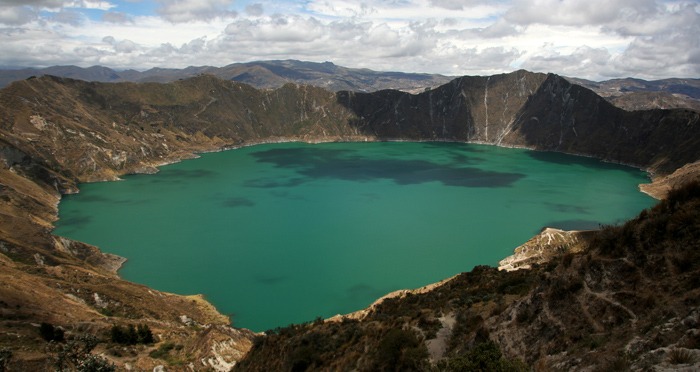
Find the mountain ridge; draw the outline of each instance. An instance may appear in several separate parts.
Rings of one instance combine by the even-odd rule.
[[[34,68],[0,69],[0,88],[14,81],[34,76],[50,75],[102,82],[170,82],[203,74],[211,74],[222,79],[247,83],[257,88],[270,89],[278,88],[287,83],[312,85],[335,91],[344,90],[370,92],[387,89],[393,89],[416,93],[447,83],[456,77],[434,74],[391,72],[382,72],[359,68],[350,68],[336,65],[331,62],[320,63],[294,60],[270,60],[228,64],[222,67],[206,66],[190,66],[182,69],[170,68],[153,68],[145,71],[129,70],[120,71],[101,66],[83,68],[75,66],[53,66],[41,69]],[[617,106],[630,111],[655,108],[667,109],[672,108],[688,108],[700,112],[700,79],[685,79],[673,78],[651,81],[632,78],[613,79],[598,82],[572,77],[566,77],[570,82],[590,89]]]
[[[330,62],[319,63],[294,60],[270,60],[230,64],[222,67],[204,66],[191,66],[182,69],[168,68],[154,68],[143,71],[132,70],[118,71],[102,66],[83,68],[75,66],[54,66],[42,69],[0,69],[0,87],[7,86],[10,82],[34,76],[51,75],[100,82],[171,82],[204,74],[214,75],[222,79],[247,83],[257,88],[268,89],[278,88],[287,83],[297,83],[317,86],[336,91],[341,90],[374,91],[388,88],[417,92],[433,86],[439,86],[453,78],[436,74],[393,72],[383,72],[366,69],[349,68],[336,65]]]

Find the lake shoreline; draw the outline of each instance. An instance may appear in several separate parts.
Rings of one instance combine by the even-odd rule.
[[[266,144],[289,143],[311,144],[330,143],[356,143],[359,141],[348,141],[335,139],[322,141],[300,141],[293,138],[276,138],[274,139],[252,143],[238,144],[235,146],[211,150],[213,151],[199,152],[199,154],[211,153],[243,148]],[[428,143],[432,142],[439,143],[453,143],[470,145],[493,146],[492,144],[479,143],[459,141],[417,141],[395,140],[383,140],[370,142],[395,142],[418,143]],[[170,159],[164,162],[161,166],[175,163],[192,158],[193,157],[184,157],[178,161]],[[512,245],[509,245],[512,253],[519,247],[516,243]],[[496,147],[511,148],[506,146],[494,146]],[[510,257],[509,255],[505,255],[500,258]],[[525,148],[519,148],[521,149],[532,150]],[[142,173],[133,173],[137,175]],[[496,267],[499,265],[490,265]]]

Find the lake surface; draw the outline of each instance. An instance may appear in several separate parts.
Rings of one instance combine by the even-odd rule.
[[[204,155],[200,158],[162,167],[157,175],[129,175],[120,182],[82,184],[80,194],[63,197],[56,234],[96,245],[104,251],[129,258],[119,273],[123,278],[161,290],[183,294],[202,293],[237,325],[259,331],[362,309],[381,296],[396,289],[417,288],[483,264],[493,265],[546,226],[568,229],[587,229],[628,219],[655,202],[637,189],[637,184],[647,182],[646,174],[636,169],[568,155],[458,143],[389,143],[269,144]]]

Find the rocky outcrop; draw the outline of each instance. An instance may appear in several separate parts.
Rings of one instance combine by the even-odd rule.
[[[596,235],[594,231],[568,231],[552,228],[544,228],[540,233],[532,238],[522,245],[515,248],[514,254],[499,261],[499,270],[504,270],[509,271],[523,269],[530,269],[533,265],[542,264],[551,261],[555,257],[568,253],[580,253],[588,244],[591,238]]]
[[[640,185],[640,190],[657,199],[665,199],[668,194],[672,189],[680,187],[684,184],[694,181],[700,181],[700,161],[695,161],[697,162],[689,163],[676,170],[671,174],[662,177],[658,177],[653,183]]]

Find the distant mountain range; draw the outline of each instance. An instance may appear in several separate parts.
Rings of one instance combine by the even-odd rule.
[[[222,79],[245,83],[259,89],[276,89],[287,83],[310,85],[333,91],[371,92],[388,89],[393,89],[413,93],[418,93],[444,84],[457,77],[434,74],[372,71],[374,70],[342,67],[329,62],[318,63],[294,60],[272,60],[230,64],[223,67],[201,66],[191,66],[183,69],[153,68],[145,71],[129,70],[118,71],[102,66],[83,68],[75,66],[54,66],[41,69],[29,68],[0,70],[0,88],[6,86],[13,81],[25,79],[32,76],[51,75],[95,82],[170,82],[205,74],[210,74]],[[630,78],[610,80],[599,82],[576,78],[567,78],[570,82],[590,89],[617,106],[630,111],[634,110],[658,108],[688,108],[700,112],[700,79],[681,79],[675,78],[652,81]]]
[[[451,81],[454,77],[432,74],[389,72],[379,72],[367,69],[357,69],[338,66],[330,62],[318,63],[293,60],[274,60],[232,64],[222,67],[202,66],[196,67],[192,66],[182,69],[154,68],[144,71],[128,70],[118,71],[102,66],[83,68],[75,66],[56,66],[40,69],[29,68],[10,70],[0,70],[0,87],[4,87],[13,81],[24,79],[32,76],[51,75],[89,81],[104,82],[170,82],[205,74],[213,75],[222,79],[245,83],[259,89],[267,89],[278,88],[287,83],[293,83],[317,86],[333,91],[349,90],[354,91],[374,91],[386,89],[393,89],[417,93],[429,87],[436,87]]]
[[[619,107],[630,111],[643,109],[660,108],[689,108],[700,112],[700,79],[684,79],[674,78],[651,81],[631,78],[615,79],[599,82],[573,78],[568,78],[572,83],[583,86],[592,90],[612,103]]]

